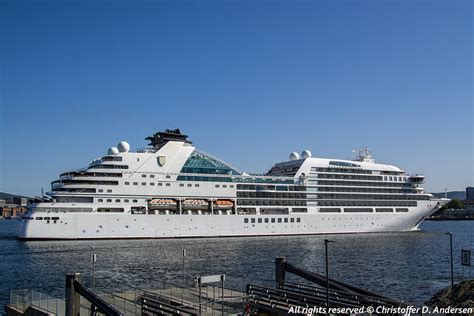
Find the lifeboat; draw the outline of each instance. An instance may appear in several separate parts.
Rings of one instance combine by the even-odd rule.
[[[176,210],[177,208],[177,203],[175,200],[171,199],[150,199],[148,203],[148,208],[151,210]]]
[[[183,202],[183,209],[188,210],[207,210],[209,207],[209,203],[207,200],[199,199],[188,199]]]
[[[234,204],[235,203],[231,200],[215,200],[213,204],[213,208],[217,210],[228,210],[233,208]]]

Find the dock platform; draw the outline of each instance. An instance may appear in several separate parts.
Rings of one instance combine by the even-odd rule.
[[[275,286],[267,286],[250,283],[243,288],[244,284],[240,282],[240,288],[225,280],[225,275],[215,275],[194,278],[194,284],[186,287],[163,281],[152,281],[153,285],[143,281],[138,287],[114,280],[107,279],[92,283],[92,285],[83,283],[79,273],[66,275],[66,298],[56,298],[30,290],[22,290],[12,291],[10,302],[6,307],[7,315],[15,316],[26,315],[63,315],[67,316],[90,315],[130,316],[135,315],[149,316],[164,315],[286,315],[296,308],[364,308],[381,306],[386,307],[405,307],[405,303],[387,297],[340,281],[328,278],[315,272],[305,270],[286,262],[285,258],[277,257],[275,261]],[[302,279],[300,283],[287,279],[286,274],[292,274]]]

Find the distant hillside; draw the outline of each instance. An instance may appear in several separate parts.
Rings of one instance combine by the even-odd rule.
[[[447,197],[450,199],[465,200],[466,198],[466,192],[464,191],[448,191],[447,193]],[[445,192],[440,192],[442,193],[431,193],[436,197],[445,197]]]
[[[13,199],[16,197],[21,198],[25,198],[30,199],[32,198],[24,196],[11,194],[8,193],[0,192],[0,198],[1,200],[5,200],[8,203],[13,203]]]

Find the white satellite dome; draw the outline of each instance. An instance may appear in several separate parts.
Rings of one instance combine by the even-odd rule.
[[[311,151],[307,150],[304,150],[301,155],[302,157],[302,158],[306,159],[307,158],[311,158],[312,154]]]
[[[296,152],[292,152],[289,157],[290,160],[298,160],[299,158],[299,154]]]
[[[112,147],[108,149],[108,155],[116,155],[120,152],[119,151],[116,147]]]
[[[130,145],[125,141],[121,141],[117,146],[119,152],[128,152],[130,149]]]

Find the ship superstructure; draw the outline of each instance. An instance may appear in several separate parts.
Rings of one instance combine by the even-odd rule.
[[[303,151],[301,157],[296,153],[292,153],[289,160],[275,164],[265,175],[254,175],[243,172],[223,161],[194,147],[189,138],[177,129],[157,133],[147,138],[150,142],[146,148],[132,153],[127,142],[122,142],[108,150],[107,155],[93,161],[85,168],[63,173],[52,184],[52,190],[43,196],[20,221],[17,234],[20,239],[93,239],[116,238],[154,238],[283,235],[408,231],[416,229],[421,221],[450,200],[435,198],[421,188],[425,177],[418,175],[409,175],[397,167],[375,163],[367,149],[362,150],[356,160],[314,158],[308,150]]]

